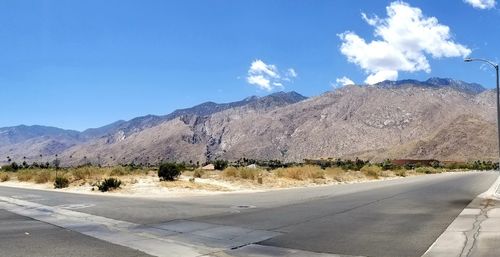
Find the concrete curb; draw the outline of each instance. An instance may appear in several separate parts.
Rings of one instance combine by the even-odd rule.
[[[500,256],[500,226],[500,177],[498,177],[491,187],[485,192],[477,196],[458,216],[426,252],[422,257],[453,257],[486,256]]]

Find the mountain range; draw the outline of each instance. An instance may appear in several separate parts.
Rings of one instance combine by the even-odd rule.
[[[6,160],[7,156],[16,161],[44,161],[54,160],[56,153],[64,165],[77,165],[87,161],[104,165],[120,163],[155,163],[166,160],[202,162],[219,158],[231,160],[249,158],[266,160],[301,161],[306,158],[360,158],[378,161],[388,158],[430,158],[444,160],[466,161],[479,159],[493,160],[498,156],[495,113],[495,93],[478,84],[443,78],[432,78],[425,81],[410,80],[386,81],[373,85],[349,85],[315,97],[307,98],[295,92],[280,92],[261,97],[252,96],[236,102],[222,104],[207,102],[190,108],[177,110],[164,116],[147,115],[127,121],[118,121],[100,128],[88,129],[81,132],[41,126],[20,126],[0,128],[0,156]]]

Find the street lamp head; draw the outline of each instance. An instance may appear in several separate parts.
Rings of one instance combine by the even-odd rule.
[[[471,62],[474,60],[471,58],[466,58],[465,57],[464,62]]]

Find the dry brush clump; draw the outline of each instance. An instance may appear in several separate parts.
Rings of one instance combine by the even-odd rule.
[[[381,178],[382,172],[382,168],[378,166],[371,165],[367,165],[363,167],[360,170],[366,177],[375,179],[379,179],[380,176]]]
[[[238,168],[234,167],[227,167],[229,168],[225,168],[220,175],[224,178],[241,179],[250,180],[254,180],[260,176],[262,175],[263,171],[259,169],[255,169],[251,168],[243,167]]]
[[[10,180],[10,176],[9,173],[4,172],[0,172],[0,182],[5,182]]]
[[[419,167],[415,169],[416,174],[417,173],[424,174],[434,174],[446,172],[446,170],[442,168],[424,167]]]
[[[274,173],[278,177],[283,178],[287,178],[296,180],[319,179],[324,179],[325,177],[325,171],[318,166],[308,165],[304,165],[306,166],[300,166],[285,168],[280,168],[275,170]]]
[[[35,182],[35,183],[40,184],[48,183],[49,181],[53,181],[55,176],[52,172],[48,171],[39,171],[34,178]]]

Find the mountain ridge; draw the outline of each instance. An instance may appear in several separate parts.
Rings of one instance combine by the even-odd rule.
[[[470,83],[458,80],[447,78],[432,77],[424,81],[422,81],[411,79],[400,80],[396,81],[386,80],[375,84],[375,86],[390,87],[408,85],[427,87],[443,88],[446,87],[452,88],[461,91],[465,93],[474,94],[478,94],[488,90],[481,85],[476,83]]]
[[[111,164],[135,162],[139,163],[158,162],[162,160],[179,161],[205,161],[220,158],[234,160],[239,158],[276,159],[287,161],[300,161],[306,158],[353,158],[357,157],[375,160],[387,158],[441,158],[462,160],[466,158],[477,159],[494,159],[496,151],[487,137],[470,133],[481,133],[495,136],[490,130],[494,129],[494,92],[472,83],[449,79],[432,78],[425,81],[406,80],[382,83],[372,86],[349,85],[311,98],[306,98],[295,92],[279,92],[263,97],[252,96],[236,102],[219,104],[207,102],[189,108],[176,110],[170,114],[159,116],[151,115],[139,117],[128,121],[121,121],[93,134],[91,140],[83,137],[82,141],[61,141],[37,138],[26,143],[0,148],[0,154],[8,155],[11,148],[10,156],[20,156],[27,153],[16,149],[27,149],[32,153],[50,146],[51,153],[58,152],[62,161],[68,165],[78,165],[83,159]],[[470,143],[458,140],[457,137],[466,138]],[[460,143],[461,147],[455,146],[453,142]]]

